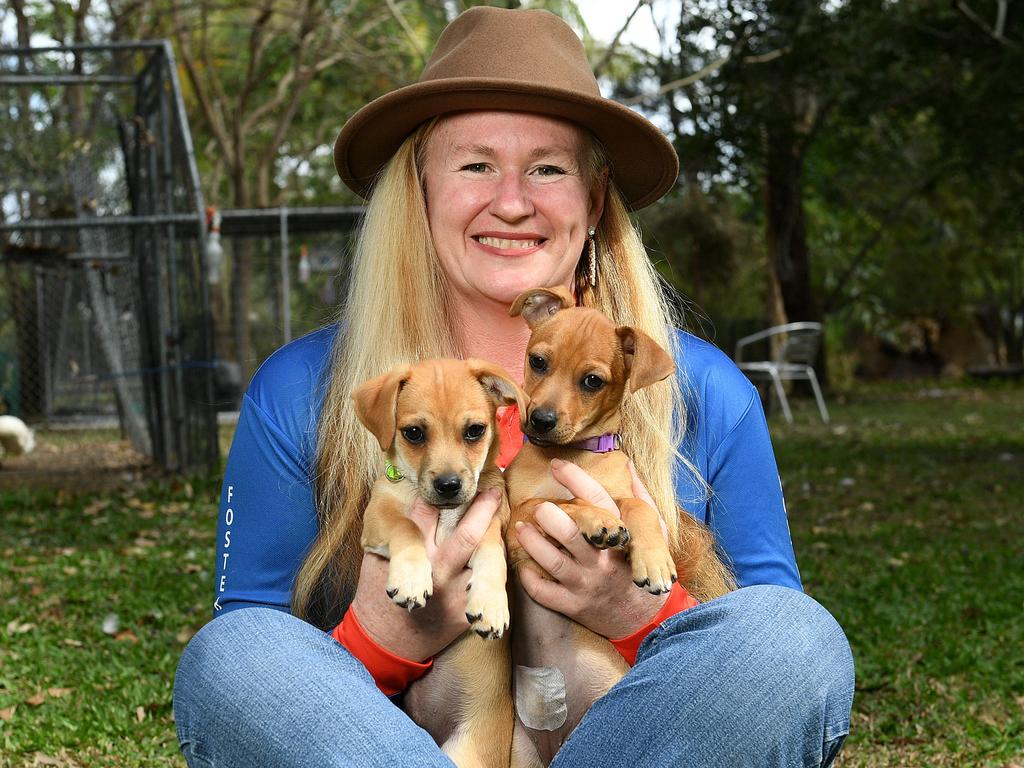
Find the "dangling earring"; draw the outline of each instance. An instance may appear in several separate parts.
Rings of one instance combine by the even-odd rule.
[[[588,229],[589,241],[589,258],[588,281],[591,287],[596,286],[597,272],[597,261],[596,232],[596,228],[592,226]]]

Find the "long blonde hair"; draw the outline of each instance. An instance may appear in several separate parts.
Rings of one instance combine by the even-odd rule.
[[[314,484],[319,532],[297,575],[291,603],[295,614],[326,628],[337,621],[353,594],[363,554],[360,543],[363,510],[381,465],[378,446],[356,417],[350,394],[360,382],[415,359],[461,356],[453,325],[446,280],[433,248],[426,212],[422,176],[427,142],[437,119],[424,124],[402,144],[377,181],[357,238],[347,298],[342,307],[318,429]],[[671,314],[654,269],[614,182],[610,179],[598,232],[598,286],[578,291],[580,303],[603,311],[618,324],[638,327],[675,354],[677,345]],[[624,447],[642,473],[644,482],[661,510],[677,510],[673,486],[673,464],[681,458],[676,449],[686,422],[684,400],[676,377],[628,397],[623,412]],[[714,557],[683,563],[692,576],[684,582],[699,599],[722,595],[731,583],[727,572]],[[682,511],[666,518],[671,546],[677,554],[708,546],[693,539],[704,531]],[[584,168],[593,183],[606,163],[599,144],[591,139]]]

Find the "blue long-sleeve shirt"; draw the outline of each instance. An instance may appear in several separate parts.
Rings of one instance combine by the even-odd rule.
[[[246,392],[226,468],[219,508],[214,613],[255,605],[288,610],[294,578],[317,531],[312,475],[315,457],[316,427],[324,395],[331,348],[337,328],[333,325],[287,344],[263,363]],[[709,495],[683,466],[676,474],[677,501],[694,517],[709,526],[741,585],[772,584],[802,589],[791,542],[780,480],[759,396],[755,388],[718,348],[680,331],[680,356],[676,361],[687,404],[686,436],[680,449],[712,489]]]

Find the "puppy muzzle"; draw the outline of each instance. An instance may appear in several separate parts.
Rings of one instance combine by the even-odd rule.
[[[476,484],[472,477],[463,477],[459,472],[441,472],[425,478],[419,484],[420,495],[427,503],[439,508],[454,508],[468,503],[476,494]]]

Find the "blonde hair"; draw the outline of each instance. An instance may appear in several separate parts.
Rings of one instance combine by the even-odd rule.
[[[292,610],[299,616],[326,628],[337,621],[353,594],[363,554],[360,544],[362,514],[381,465],[378,445],[356,417],[350,394],[360,382],[418,358],[460,357],[444,275],[433,248],[427,217],[422,175],[427,142],[437,119],[424,124],[402,144],[379,178],[367,207],[354,252],[348,294],[341,310],[318,429],[315,471],[315,495],[319,532],[300,569],[293,589]],[[660,510],[678,509],[666,519],[671,545],[680,562],[683,582],[699,600],[721,595],[733,585],[727,571],[715,556],[706,530],[676,506],[673,484],[673,462],[682,459],[690,471],[697,472],[676,450],[687,419],[679,381],[674,377],[628,397],[623,408],[624,444]],[[577,279],[579,303],[600,309],[618,324],[638,327],[673,353],[677,352],[671,313],[650,260],[620,194],[609,181],[598,233],[598,283],[594,289]],[[584,171],[593,184],[607,165],[598,142],[590,141]],[[690,552],[710,553],[710,557],[686,557]]]

